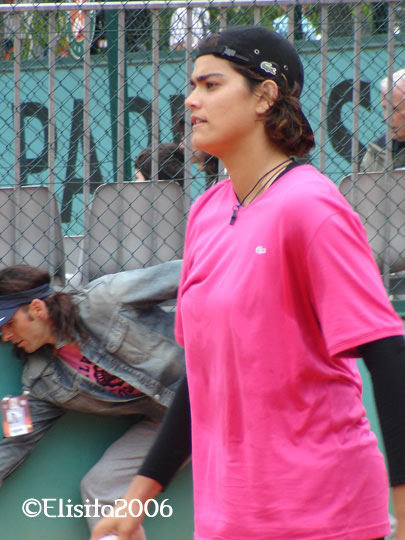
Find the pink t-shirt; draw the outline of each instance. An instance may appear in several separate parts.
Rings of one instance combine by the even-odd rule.
[[[192,432],[195,511],[195,540],[326,540],[369,540],[389,533],[387,514],[388,485],[383,458],[378,449],[375,435],[371,433],[361,398],[361,381],[354,356],[358,345],[384,337],[403,334],[403,324],[389,302],[359,219],[331,182],[309,164],[290,170],[251,204],[240,208],[234,226],[229,223],[236,197],[229,179],[214,186],[196,201],[190,212],[176,323],[176,340],[185,347],[192,416]]]
[[[76,371],[87,377],[92,381],[102,386],[116,395],[122,397],[128,397],[141,394],[141,392],[126,382],[105,370],[87,358],[83,356],[79,348],[76,344],[72,343],[64,346],[58,349],[58,356],[67,364]]]

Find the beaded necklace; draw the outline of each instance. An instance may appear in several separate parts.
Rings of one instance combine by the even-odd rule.
[[[257,198],[261,193],[271,185],[276,178],[287,166],[293,160],[289,159],[277,165],[268,171],[259,179],[245,196],[238,204],[233,207],[230,221],[230,225],[233,225],[237,217],[238,212],[240,208],[249,196],[263,180],[266,176],[271,175],[263,184],[254,197],[251,202]]]

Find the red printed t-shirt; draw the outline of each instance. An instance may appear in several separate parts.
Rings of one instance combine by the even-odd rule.
[[[79,348],[76,344],[69,344],[58,349],[58,356],[67,364],[76,371],[87,377],[92,381],[102,386],[116,395],[123,397],[129,397],[135,395],[139,395],[140,391],[118,377],[111,374],[96,364],[92,362],[87,358],[83,356]]]
[[[389,302],[359,219],[332,183],[309,164],[292,169],[249,205],[240,209],[233,225],[228,224],[236,199],[230,180],[215,185],[197,200],[190,212],[176,318],[176,340],[185,347],[191,407],[195,512],[195,540],[326,540],[367,540],[383,536],[389,532],[387,513],[388,486],[384,462],[366,417],[361,398],[361,381],[354,356],[358,345],[389,336],[403,334],[403,325]]]

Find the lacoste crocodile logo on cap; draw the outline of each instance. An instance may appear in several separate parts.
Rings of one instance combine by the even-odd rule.
[[[277,74],[277,68],[274,64],[274,63],[266,61],[262,61],[260,65],[260,68],[273,76]]]

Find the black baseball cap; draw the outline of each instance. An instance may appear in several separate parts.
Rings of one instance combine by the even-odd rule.
[[[0,296],[0,327],[9,322],[16,312],[21,306],[30,304],[33,299],[42,299],[47,297],[54,292],[47,282],[44,284],[32,289]]]
[[[283,83],[283,74],[291,87],[297,81],[300,94],[304,83],[304,70],[298,53],[289,41],[279,34],[267,28],[258,26],[245,26],[228,28],[215,35],[203,40],[199,45],[196,57],[211,54],[249,67],[266,78],[273,78],[280,87]]]

